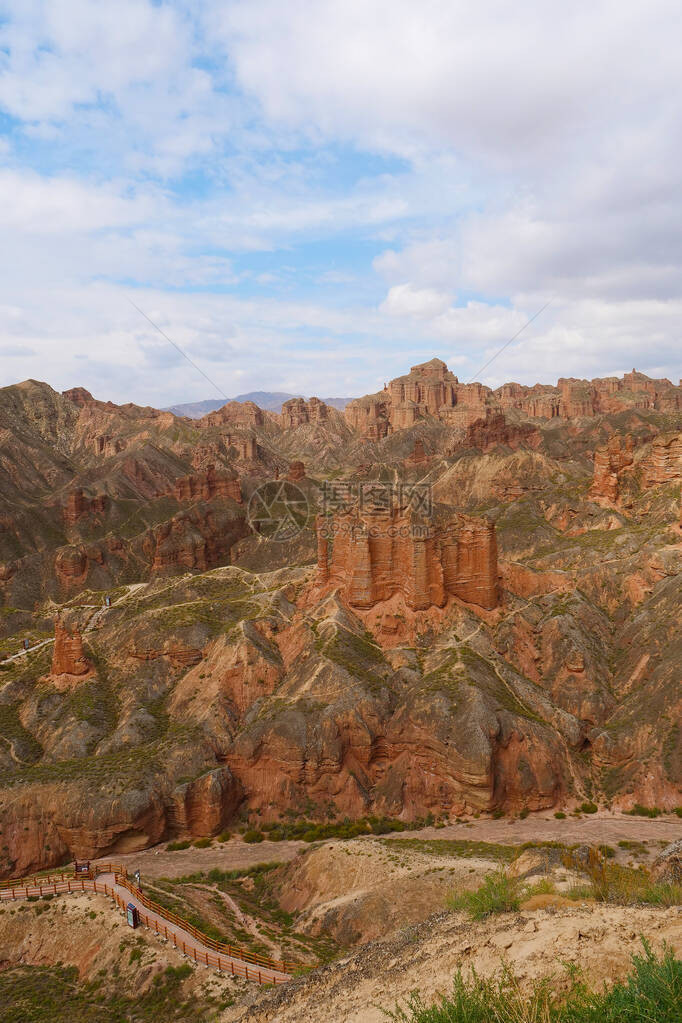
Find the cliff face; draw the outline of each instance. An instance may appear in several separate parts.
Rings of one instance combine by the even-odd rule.
[[[228,560],[231,547],[240,538],[247,535],[249,531],[243,515],[226,517],[206,505],[198,504],[190,510],[177,515],[153,529],[144,540],[143,548],[146,556],[151,559],[151,575],[163,575],[183,570],[205,571]]]
[[[656,437],[652,443],[651,453],[645,465],[645,475],[646,483],[650,486],[663,485],[682,479],[682,433],[671,432]]]
[[[446,523],[434,525],[398,508],[389,510],[369,510],[336,515],[329,521],[320,516],[316,523],[318,538],[318,579],[321,584],[338,587],[350,606],[368,609],[400,592],[411,610],[423,610],[432,606],[443,607],[449,594],[488,609],[494,608],[499,600],[496,538],[494,525],[486,520],[476,520],[458,516]]]
[[[173,493],[176,499],[181,503],[185,503],[198,500],[209,501],[216,497],[232,499],[238,503],[242,502],[240,481],[237,477],[225,472],[217,472],[213,464],[206,466],[204,471],[178,479],[174,484]]]
[[[590,493],[594,496],[603,498],[613,503],[617,502],[619,495],[619,473],[625,468],[633,465],[633,440],[632,436],[627,436],[624,441],[618,436],[613,436],[606,445],[596,449],[594,457],[594,477]]]

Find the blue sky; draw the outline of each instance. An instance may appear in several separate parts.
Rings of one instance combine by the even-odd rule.
[[[371,392],[413,364],[438,354],[466,381],[547,301],[551,305],[482,375],[489,385],[621,373],[633,367],[679,380],[682,299],[680,63],[675,49],[680,12],[674,3],[576,3],[571,6],[395,0],[250,0],[243,2],[164,0],[0,0],[0,219],[4,256],[0,287],[0,386],[34,376],[60,389],[83,384],[100,398],[164,405],[263,388],[341,397]],[[131,306],[130,297],[179,344],[217,385],[215,393]]]

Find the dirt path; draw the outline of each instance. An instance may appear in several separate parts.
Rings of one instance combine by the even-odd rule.
[[[124,864],[130,872],[140,868],[141,875],[154,879],[165,877],[173,878],[201,871],[208,871],[215,867],[223,870],[244,869],[267,861],[287,862],[294,858],[301,848],[307,848],[307,843],[299,841],[265,842],[251,845],[235,838],[226,843],[218,843],[207,849],[191,848],[172,852],[166,852],[166,843],[140,852],[123,854],[116,853],[116,861]]]
[[[673,814],[654,819],[641,818],[618,814],[599,814],[579,819],[569,817],[564,821],[536,813],[524,820],[497,820],[485,819],[438,828],[434,827],[382,836],[387,839],[456,839],[513,845],[518,845],[531,841],[555,841],[567,844],[606,844],[616,847],[619,841],[645,842],[649,844],[649,857],[654,858],[660,846],[682,838],[682,820]],[[131,871],[138,869],[151,879],[180,876],[217,867],[224,870],[243,869],[265,862],[289,862],[309,844],[301,841],[265,842],[249,845],[236,837],[225,843],[217,843],[206,849],[191,848],[167,853],[165,843],[136,853],[114,854]]]
[[[616,845],[622,840],[653,843],[652,854],[657,851],[655,843],[659,842],[667,844],[682,837],[682,819],[672,814],[653,819],[627,816],[622,814],[604,814],[600,813],[578,819],[569,816],[563,821],[544,814],[533,814],[524,820],[514,819],[482,819],[460,824],[449,825],[444,828],[427,828],[420,831],[384,836],[388,838],[412,837],[426,839],[460,839],[513,845],[531,841],[557,841],[568,845],[584,843]]]

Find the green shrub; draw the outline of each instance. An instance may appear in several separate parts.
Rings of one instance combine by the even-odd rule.
[[[678,806],[673,811],[677,816],[682,818],[682,806]]]
[[[208,837],[203,837],[196,840],[193,844],[195,848],[202,849],[209,848],[212,844],[212,838]]]
[[[187,849],[190,847],[191,843],[189,840],[185,840],[181,841],[175,841],[168,843],[166,847],[166,851],[177,851]]]
[[[558,820],[565,820],[567,816],[565,812],[562,811],[558,811],[554,813],[554,817]]]
[[[455,910],[466,910],[474,920],[481,920],[492,914],[515,911],[519,909],[520,901],[519,886],[518,881],[510,877],[502,869],[487,874],[481,886],[475,892],[467,891],[451,895],[447,901],[448,908]]]
[[[624,812],[627,814],[633,816],[640,816],[650,818],[656,818],[662,814],[662,810],[657,807],[646,807],[636,803],[631,810]]]
[[[263,841],[265,837],[263,833],[259,830],[253,829],[249,829],[244,833],[243,838],[244,842],[251,844],[259,843]]]
[[[630,975],[609,989],[591,992],[574,968],[568,970],[568,991],[561,993],[562,985],[553,984],[551,978],[536,982],[528,994],[523,994],[519,984],[508,968],[493,978],[481,978],[475,972],[467,977],[459,971],[455,974],[451,993],[429,1007],[418,994],[413,994],[404,1006],[384,1013],[395,1023],[679,1023],[682,1004],[682,963],[669,948],[658,958],[646,942],[643,954],[634,956]]]
[[[228,842],[232,836],[230,830],[223,830],[218,836],[218,841],[223,842]]]
[[[581,804],[579,808],[582,813],[589,814],[594,814],[598,812],[598,806],[594,803],[590,801],[586,801]]]

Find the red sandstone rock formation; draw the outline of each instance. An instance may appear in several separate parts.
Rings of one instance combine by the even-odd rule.
[[[63,397],[82,408],[94,402],[94,398],[88,390],[82,387],[74,387],[61,393]]]
[[[522,443],[537,443],[539,436],[538,430],[529,424],[510,424],[503,413],[494,411],[487,407],[484,418],[477,419],[468,426],[462,446],[474,448],[487,451],[499,445],[505,445],[515,449]]]
[[[652,486],[670,483],[682,478],[682,433],[676,433],[672,432],[659,435],[653,440],[651,452],[645,463],[644,472],[645,485]]]
[[[103,515],[109,504],[109,498],[105,493],[91,498],[86,497],[82,488],[77,488],[69,494],[63,513],[66,527],[73,527],[82,518],[91,516],[96,517]]]
[[[627,435],[624,447],[619,436],[612,437],[607,444],[595,450],[594,461],[594,476],[590,494],[595,497],[600,497],[612,502],[616,502],[619,495],[619,473],[626,467],[633,464],[633,438]]]
[[[54,566],[55,574],[61,587],[68,590],[84,585],[88,569],[88,559],[85,547],[81,546],[61,548],[57,553]]]
[[[494,608],[499,600],[496,536],[492,522],[457,516],[453,521],[438,524],[422,521],[405,509],[395,508],[389,511],[369,509],[334,516],[329,522],[318,516],[317,525],[318,547],[318,582],[339,587],[343,596],[352,607],[368,609],[400,592],[412,610],[423,610],[432,606],[443,607],[449,594],[488,609]],[[329,536],[333,538],[331,561],[329,557]]]
[[[281,420],[282,426],[286,429],[292,429],[309,423],[329,421],[329,407],[317,397],[313,397],[308,400],[301,398],[290,399],[282,405]]]
[[[290,463],[286,479],[293,482],[299,481],[305,478],[305,467],[303,462],[297,460]]]
[[[254,403],[249,401],[245,402],[230,401],[219,409],[194,422],[198,428],[220,427],[225,425],[239,427],[248,427],[263,426],[265,421],[264,412]]]
[[[74,626],[70,628],[58,619],[55,623],[55,640],[51,672],[53,676],[67,675],[82,676],[88,674],[92,669],[92,665],[85,655],[83,648],[82,638],[78,629]]]
[[[179,478],[175,483],[173,493],[176,499],[182,503],[199,500],[210,500],[216,497],[229,498],[241,504],[242,500],[240,481],[235,475],[227,472],[217,472],[213,464],[206,466],[204,471],[191,476]]]
[[[151,570],[153,575],[173,573],[179,569],[205,571],[229,560],[229,553],[233,543],[249,532],[243,516],[225,521],[210,507],[198,505],[187,511],[182,512],[151,530],[144,542],[144,552],[151,561]]]
[[[505,384],[494,392],[480,383],[461,384],[441,360],[435,360],[413,367],[409,374],[395,379],[385,386],[383,391],[350,402],[345,411],[346,422],[356,432],[375,441],[395,430],[404,429],[430,417],[459,429],[466,430],[477,422],[506,409],[516,409],[528,417],[573,419],[628,409],[657,409],[673,411],[682,408],[682,388],[673,386],[668,379],[654,380],[634,371],[622,379],[612,378],[585,380],[561,378],[556,387],[538,384],[530,387],[514,383]]]
[[[391,428],[389,417],[389,402],[385,392],[352,401],[346,407],[344,413],[346,421],[352,430],[370,439],[378,440],[388,435]]]

